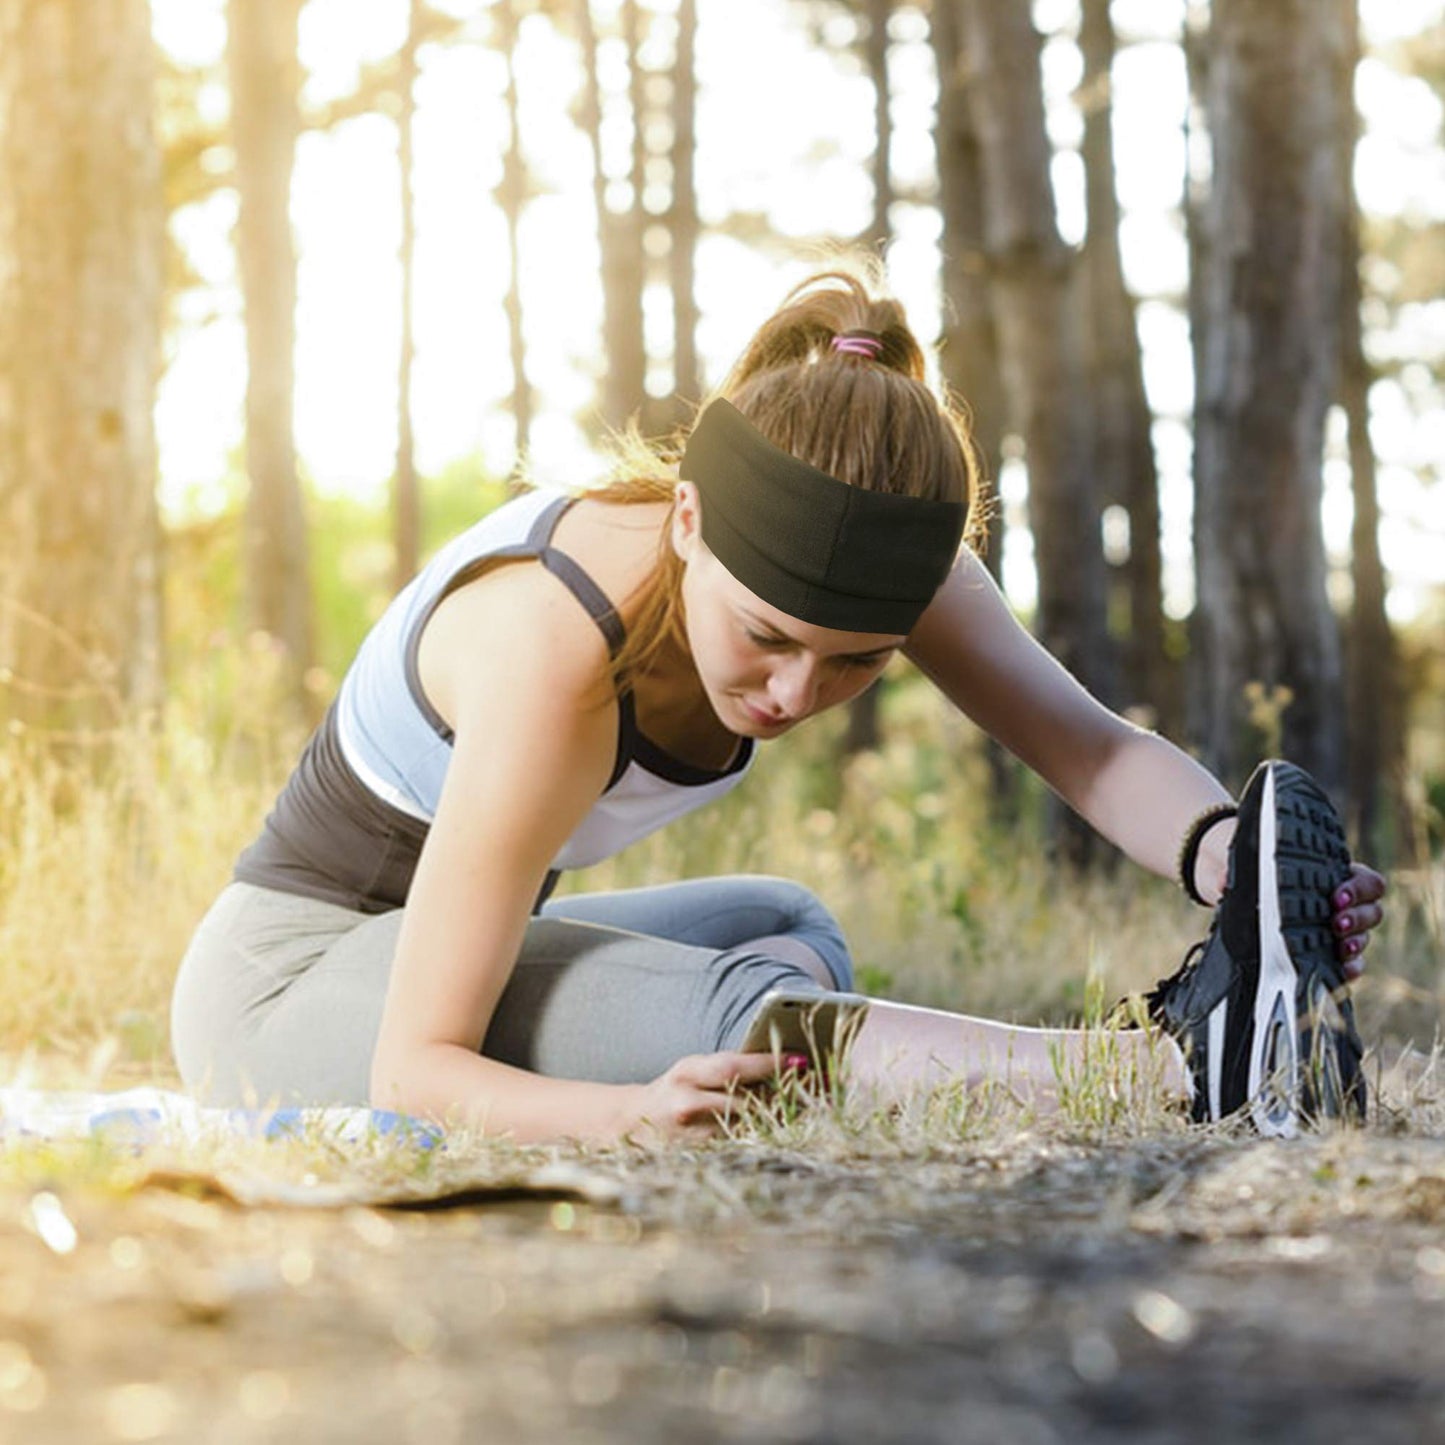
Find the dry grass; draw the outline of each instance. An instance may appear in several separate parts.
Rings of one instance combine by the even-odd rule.
[[[927,690],[901,687],[892,694],[886,750],[855,759],[840,777],[827,723],[765,751],[749,787],[568,884],[583,888],[615,887],[710,872],[770,872],[806,882],[835,907],[853,943],[863,991],[1022,1023],[1100,1021],[1111,1001],[1172,970],[1209,921],[1169,884],[1130,866],[1073,877],[1049,861],[1033,822],[1007,830],[988,818],[986,765],[974,738],[926,702]],[[179,700],[163,727],[122,729],[85,754],[60,757],[47,739],[13,736],[0,763],[0,1077],[74,1086],[170,1079],[167,1022],[171,980],[192,928],[226,878],[235,855],[253,835],[299,747],[299,737],[277,738],[264,647],[241,662],[249,683],[220,678],[209,693]],[[1436,1130],[1435,1032],[1441,1004],[1445,866],[1395,878],[1391,909],[1357,998],[1366,1039],[1383,1041],[1371,1064],[1378,1073],[1409,1039],[1415,1048],[1390,1107]],[[819,1129],[889,1147],[938,1135],[955,1139],[1033,1123],[1027,1107],[1006,1097],[944,1091],[886,1118],[859,1121],[837,1111],[793,1109],[751,1121],[757,1138],[792,1129],[815,1145]],[[1089,1058],[1061,1075],[1056,1126],[1094,1137],[1171,1128],[1175,1119],[1145,1080],[1121,1078],[1120,1050],[1102,1030]]]
[[[278,737],[273,721],[272,657],[260,643],[236,665],[251,685],[228,679],[223,703],[214,691],[179,701],[162,725],[131,724],[76,745],[15,729],[0,752],[0,1051],[13,1060],[32,1054],[63,1074],[109,1072],[111,1065],[130,1065],[132,1076],[166,1066],[169,986],[191,930],[226,879],[237,851],[252,835],[299,748],[299,738]]]

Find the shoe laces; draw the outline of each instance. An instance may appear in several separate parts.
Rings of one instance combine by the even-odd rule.
[[[1168,991],[1187,982],[1197,968],[1207,945],[1209,936],[1192,944],[1186,953],[1182,962],[1173,974],[1159,979],[1154,986],[1145,996],[1149,1014],[1154,1018],[1161,1018],[1165,996]]]

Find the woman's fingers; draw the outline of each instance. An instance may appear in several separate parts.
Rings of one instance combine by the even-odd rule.
[[[1387,893],[1387,881],[1383,875],[1367,865],[1356,862],[1351,865],[1351,874],[1341,886],[1339,892],[1350,894],[1355,902],[1375,902]]]
[[[649,1085],[628,1137],[639,1139],[701,1140],[716,1134],[724,1122],[744,1109],[747,1090],[775,1078],[778,1066],[772,1054],[733,1051],[689,1056],[675,1062],[666,1073]],[[801,1056],[788,1056],[781,1062],[784,1070],[807,1064]]]
[[[1384,876],[1366,865],[1357,862],[1352,864],[1349,875],[1338,887],[1332,897],[1332,902],[1337,912],[1362,904],[1373,904],[1383,897],[1388,889]]]
[[[1343,939],[1366,935],[1381,923],[1383,918],[1383,908],[1378,904],[1360,904],[1336,913],[1333,922],[1336,933]]]
[[[1367,865],[1354,862],[1347,878],[1336,890],[1331,899],[1334,910],[1332,925],[1337,938],[1337,951],[1343,963],[1343,970],[1347,978],[1357,979],[1364,970],[1363,953],[1368,944],[1370,932],[1380,924],[1383,918],[1383,909],[1378,902],[1388,890],[1384,876]]]
[[[679,1081],[701,1090],[725,1090],[729,1084],[741,1086],[763,1082],[773,1077],[776,1070],[773,1054],[769,1053],[750,1053],[728,1051],[685,1058],[674,1066]]]

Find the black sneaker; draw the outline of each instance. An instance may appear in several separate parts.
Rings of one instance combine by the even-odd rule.
[[[1189,954],[1180,970],[1149,994],[1149,1015],[1181,1041],[1194,1074],[1193,1117],[1198,1121],[1220,1120],[1248,1106],[1250,1119],[1261,1135],[1292,1137],[1301,1126],[1325,1118],[1364,1118],[1367,1092],[1361,1066],[1362,1048],[1330,927],[1332,894],[1348,874],[1350,860],[1340,820],[1319,786],[1299,767],[1275,760],[1257,767],[1242,795],[1225,890],[1208,937]]]

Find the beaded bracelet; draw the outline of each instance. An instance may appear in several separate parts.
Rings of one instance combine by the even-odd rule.
[[[1179,879],[1186,894],[1195,902],[1203,906],[1211,906],[1198,890],[1194,876],[1199,851],[1204,837],[1217,823],[1238,815],[1238,807],[1233,804],[1219,804],[1203,811],[1193,820],[1184,836],[1176,866]]]

